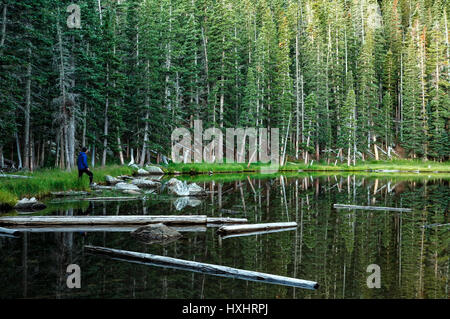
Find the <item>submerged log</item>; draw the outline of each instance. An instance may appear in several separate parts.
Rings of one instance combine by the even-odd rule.
[[[269,230],[265,231],[256,231],[240,233],[233,233],[229,235],[221,235],[221,238],[224,239],[236,237],[250,236],[263,235],[267,234],[276,233],[280,232],[297,230],[297,227],[292,227],[290,228],[286,228]]]
[[[219,228],[217,232],[220,234],[232,234],[250,232],[265,231],[279,229],[298,227],[296,222],[287,222],[285,223],[269,223],[261,224],[241,225],[223,226]]]
[[[122,250],[93,246],[84,246],[87,252],[94,254],[105,255],[117,259],[130,262],[138,263],[160,267],[183,270],[212,275],[258,282],[283,285],[288,286],[314,290],[319,287],[317,282],[269,274],[217,265],[184,260],[168,257]]]
[[[388,211],[407,212],[412,212],[412,209],[408,208],[400,208],[384,207],[366,206],[350,205],[338,204],[334,204],[334,208],[339,209],[352,209],[365,210],[384,211]]]
[[[134,196],[132,197],[103,197],[87,198],[83,198],[80,200],[87,201],[132,201],[140,199],[140,197]]]
[[[0,217],[0,225],[16,225],[43,226],[66,225],[141,225],[157,223],[170,224],[205,224],[210,223],[214,224],[221,223],[244,223],[248,221],[245,219],[221,218],[209,218],[205,215],[172,215],[129,215],[119,216],[114,215],[110,216],[52,216],[6,217]]]

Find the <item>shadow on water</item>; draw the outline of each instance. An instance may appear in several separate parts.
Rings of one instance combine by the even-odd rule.
[[[271,176],[231,176],[183,178],[194,181],[211,193],[206,197],[180,200],[161,194],[154,194],[135,201],[103,202],[73,201],[51,204],[44,213],[54,215],[206,215],[210,217],[246,217],[250,223],[297,222],[298,226],[295,230],[223,239],[216,234],[217,227],[185,230],[182,238],[168,245],[146,245],[132,238],[128,232],[133,228],[108,229],[53,229],[51,233],[30,229],[19,237],[0,237],[0,271],[3,275],[0,285],[0,298],[268,298],[449,298],[449,227],[420,227],[428,225],[449,223],[448,218],[450,191],[448,179],[421,177],[350,175],[288,175]],[[116,261],[85,253],[84,245],[103,246],[249,270],[319,282],[320,287],[317,291],[219,277],[173,269]],[[412,212],[371,211],[365,210],[337,210],[332,207],[336,203],[354,205],[413,208]],[[68,289],[66,269],[69,264],[78,264],[81,269],[81,289]],[[371,273],[366,271],[370,264],[379,264],[381,272],[381,288],[368,289],[367,278]]]

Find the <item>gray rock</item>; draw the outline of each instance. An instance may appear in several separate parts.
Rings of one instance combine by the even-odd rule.
[[[150,174],[155,175],[164,175],[164,171],[159,167],[155,166],[146,166],[145,168]]]
[[[107,175],[105,178],[107,183],[109,184],[107,185],[115,185],[119,183],[119,182],[123,182],[123,180]]]
[[[116,190],[127,190],[140,191],[139,187],[138,187],[135,185],[121,182],[121,183],[116,184],[115,187]]]
[[[32,209],[30,210],[36,211],[41,210],[46,208],[46,205],[41,202],[37,201],[34,197],[30,199],[26,198],[25,198],[21,200],[16,204],[14,208],[17,210],[27,210]]]
[[[188,185],[189,193],[191,195],[196,195],[203,194],[205,192],[204,189],[199,186],[195,183],[193,183]]]
[[[135,179],[130,182],[134,185],[138,186],[140,188],[155,188],[160,186],[161,184],[158,182],[153,181],[145,179]]]
[[[147,170],[143,169],[138,169],[137,174],[138,175],[144,176],[149,175],[149,172]]]
[[[168,243],[178,239],[183,236],[179,232],[163,224],[159,223],[160,224],[152,224],[145,226],[139,228],[132,232],[131,235],[139,240],[149,244],[154,243]]]

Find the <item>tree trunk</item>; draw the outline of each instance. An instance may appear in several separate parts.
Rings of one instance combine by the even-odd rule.
[[[2,28],[2,34],[0,42],[0,47],[3,47],[5,42],[6,36],[7,13],[7,4],[5,4],[3,5],[2,20],[3,23]]]
[[[108,135],[109,123],[108,119],[109,99],[109,95],[107,92],[104,115],[104,137],[103,146],[102,167],[106,166],[107,153],[108,141]],[[107,64],[107,83],[109,83],[109,64]]]
[[[29,59],[27,67],[26,93],[25,116],[25,132],[24,151],[24,155],[25,159],[24,168],[30,171],[30,121],[31,99],[31,77],[32,73],[31,56],[31,48],[28,48],[28,57]]]

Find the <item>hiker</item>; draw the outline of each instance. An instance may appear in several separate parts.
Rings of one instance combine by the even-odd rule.
[[[80,153],[79,153],[77,162],[78,166],[79,178],[83,178],[82,177],[85,172],[89,177],[90,181],[90,186],[94,186],[96,185],[93,181],[93,174],[89,169],[87,162],[87,157],[88,149],[85,147],[83,147]]]

